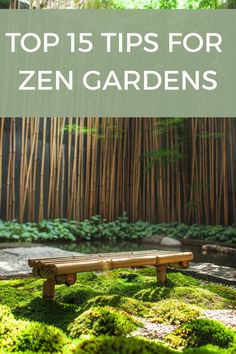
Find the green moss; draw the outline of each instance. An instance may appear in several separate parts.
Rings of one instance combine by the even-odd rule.
[[[155,269],[151,268],[119,270],[96,273],[87,273],[79,274],[77,282],[69,288],[63,285],[56,287],[56,301],[45,302],[41,298],[43,279],[25,279],[0,282],[0,303],[7,306],[0,306],[0,330],[2,334],[1,338],[2,342],[7,341],[11,348],[17,345],[15,339],[24,327],[29,328],[29,322],[39,322],[42,327],[54,326],[66,333],[78,321],[80,333],[105,333],[126,334],[136,328],[137,324],[129,315],[142,316],[148,316],[151,307],[158,312],[160,306],[164,306],[165,302],[169,301],[168,309],[163,308],[161,313],[152,311],[150,316],[157,321],[161,320],[167,323],[178,323],[189,320],[195,311],[200,309],[189,305],[196,304],[204,308],[225,308],[233,299],[235,291],[228,287],[199,281],[179,273],[169,273],[167,285],[157,284],[156,279]],[[105,310],[106,314],[98,315],[97,328],[92,322],[87,315],[96,309],[100,309]],[[182,307],[176,307],[176,303],[182,303]],[[27,338],[32,336],[27,334]]]
[[[148,317],[150,318],[152,322],[158,323],[162,323],[178,325],[185,322],[189,321],[201,315],[201,310],[196,306],[187,304],[181,301],[168,299],[161,301],[151,308],[150,312]]]
[[[63,348],[68,342],[68,341],[62,331],[54,327],[45,325],[41,323],[33,322],[26,322],[24,326],[20,332],[19,330],[16,340],[14,351],[20,351],[31,350],[36,353],[38,352],[49,353],[56,353],[61,352]]]
[[[236,332],[231,329],[226,327],[218,321],[206,319],[196,319],[184,324],[178,328],[173,332],[165,337],[166,341],[174,348],[189,347],[198,347],[207,344],[213,344],[222,348],[226,348],[232,346],[235,341],[236,337]]]
[[[16,307],[20,304],[23,305],[34,299],[36,296],[41,296],[42,290],[43,280],[40,280],[32,278],[30,279],[19,280],[1,281],[0,284],[0,303],[8,306],[12,309]]]
[[[228,301],[225,299],[216,294],[211,292],[211,291],[197,287],[191,286],[187,286],[189,287],[177,287],[173,288],[170,294],[170,297],[174,299],[178,299],[187,303],[191,304],[195,304],[207,309],[221,309],[227,307]]]
[[[119,270],[101,273],[100,277],[101,283],[98,285],[94,284],[97,289],[102,290],[106,289],[106,294],[119,294],[128,296],[132,296],[140,290],[149,286],[156,283],[155,278],[151,277],[145,277],[140,275],[138,271],[131,271],[132,275],[129,279],[128,277],[129,271]],[[124,276],[126,272],[127,276]],[[138,276],[134,276],[135,273]]]
[[[183,354],[235,354],[236,351],[235,350],[236,348],[231,347],[227,349],[220,348],[217,346],[212,345],[210,344],[211,345],[206,345],[199,348],[189,348],[183,351]]]
[[[0,347],[4,350],[8,352],[30,351],[37,352],[47,353],[54,352],[54,353],[61,352],[62,349],[68,341],[62,331],[54,327],[45,325],[41,323],[18,320],[15,319],[13,315],[6,306],[0,306],[0,314],[1,318],[0,327]]]
[[[151,302],[156,302],[165,298],[168,297],[168,296],[170,292],[170,288],[163,286],[155,284],[155,285],[149,288],[138,291],[134,296],[134,298],[139,300]]]
[[[133,318],[128,315],[110,307],[93,307],[83,313],[79,316],[72,322],[68,328],[70,333],[71,337],[75,338],[81,335],[93,334],[94,335],[123,335],[127,334],[131,332],[137,328],[137,322],[133,320]]]
[[[19,330],[24,324],[22,321],[16,321],[13,315],[8,307],[1,305],[0,306],[0,348],[7,349],[5,350],[11,351],[12,348],[14,348]]]
[[[11,319],[15,318],[14,317],[9,307],[4,305],[0,305],[0,324],[3,324],[6,320]]]
[[[98,295],[101,292],[95,291],[90,287],[86,285],[84,285],[81,289],[81,286],[76,285],[72,287],[68,287],[62,286],[57,290],[56,295],[56,300],[64,303],[71,304],[82,305],[86,304],[87,301],[93,297]]]
[[[99,281],[99,275],[94,272],[89,272],[85,273],[82,273],[77,275],[77,279],[79,282],[86,283],[84,282],[88,283],[96,281]]]
[[[128,282],[133,282],[131,281],[137,280],[138,276],[138,274],[133,272],[129,272],[125,271],[127,272],[122,272],[118,274],[118,277]]]
[[[200,281],[190,276],[188,276],[184,274],[175,272],[170,272],[172,273],[168,273],[167,278],[170,283],[174,286],[198,286],[200,285]]]
[[[141,338],[137,338],[113,337],[97,337],[99,338],[94,338],[82,340],[77,346],[74,353],[77,354],[138,354],[177,354],[178,352],[168,348],[162,344],[150,340],[146,340]]]
[[[95,306],[109,306],[119,308],[125,311],[130,314],[133,314],[138,316],[142,316],[146,313],[147,313],[151,305],[149,303],[145,303],[129,297],[123,297],[119,295],[102,295],[104,296],[99,296],[95,297],[88,301],[88,307]]]
[[[66,331],[69,324],[77,317],[81,310],[81,308],[75,305],[70,305],[56,302],[52,301],[45,301],[40,298],[36,298],[25,305],[19,306],[13,310],[13,312],[16,318],[25,319],[33,321],[42,322],[46,324],[51,325],[58,327],[64,331]]]
[[[234,289],[228,286],[220,284],[209,283],[202,287],[224,298],[229,300],[233,300],[236,301],[236,289]]]
[[[156,277],[156,269],[153,267],[143,267],[145,268],[140,268],[139,270],[139,274],[143,276],[152,277]]]

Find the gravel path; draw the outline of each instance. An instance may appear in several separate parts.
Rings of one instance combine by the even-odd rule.
[[[131,334],[133,335],[131,336],[139,336],[150,339],[162,339],[168,334],[175,330],[176,326],[159,323],[158,324],[154,323],[151,322],[146,319],[142,318],[136,318],[138,317],[135,318],[145,326],[143,328],[139,328]]]
[[[82,253],[72,252],[62,250],[57,248],[44,246],[39,246],[37,247],[26,247],[10,248],[0,249],[0,280],[9,277],[13,277],[17,276],[17,277],[30,275],[32,270],[28,265],[28,258],[44,258],[65,256],[78,255],[82,255]]]
[[[235,329],[236,329],[236,310],[232,310],[224,309],[222,310],[205,310],[204,313],[206,317],[212,319],[217,320],[223,323],[224,325],[232,327]]]
[[[136,319],[144,325],[144,327],[138,329],[132,333],[132,336],[139,336],[150,339],[162,339],[168,334],[175,330],[177,326],[160,323],[153,323],[143,318],[136,317]],[[236,329],[236,310],[231,310],[226,309],[222,310],[203,310],[204,317],[222,322],[226,326]]]
[[[223,266],[219,266],[215,264],[209,263],[196,263],[192,262],[191,261],[189,269],[179,270],[179,271],[185,274],[195,276],[199,278],[200,279],[205,279],[209,281],[218,282],[229,285],[236,285],[236,268],[227,267]]]

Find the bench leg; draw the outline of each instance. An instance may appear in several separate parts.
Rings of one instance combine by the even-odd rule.
[[[167,279],[166,276],[166,266],[160,265],[161,266],[156,266],[156,270],[157,282],[161,283],[165,283]]]
[[[54,298],[55,292],[55,288],[56,282],[52,280],[46,280],[43,284],[43,299],[48,300],[53,300]]]

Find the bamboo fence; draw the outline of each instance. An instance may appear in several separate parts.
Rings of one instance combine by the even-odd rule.
[[[152,222],[175,222],[235,225],[236,218],[235,192],[236,156],[236,119],[220,118],[198,118],[184,119],[180,125],[169,124],[163,132],[158,128],[163,119],[134,118],[24,118],[0,118],[0,218],[10,220],[17,218],[21,222],[65,217],[71,219],[82,220],[93,215],[99,214],[111,221],[126,211],[131,220],[143,219]]]

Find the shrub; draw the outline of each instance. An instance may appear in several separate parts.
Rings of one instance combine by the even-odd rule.
[[[215,226],[201,225],[193,225],[189,226],[184,224],[177,223],[167,224],[153,224],[140,220],[130,223],[125,212],[121,217],[109,222],[100,215],[96,215],[88,219],[81,221],[63,219],[43,220],[38,223],[32,223],[28,222],[23,224],[18,223],[16,220],[12,221],[4,221],[0,220],[0,239],[4,241],[18,241],[31,242],[40,241],[38,242],[48,241],[65,240],[73,242],[77,240],[82,240],[86,241],[103,239],[112,240],[137,240],[157,234],[166,235],[173,238],[182,239],[192,238],[230,243],[236,243],[236,227],[230,226],[226,227],[219,225]]]
[[[137,328],[137,323],[128,315],[110,307],[93,307],[83,313],[74,320],[68,327],[71,337],[75,338],[81,335],[93,334],[94,335],[123,335],[127,334],[131,332]]]
[[[182,347],[197,347],[202,346],[208,344],[213,344],[222,348],[226,348],[232,345],[235,340],[236,331],[226,327],[218,321],[206,319],[196,319],[184,324],[178,328],[173,332],[167,335],[165,338],[170,345],[175,348]]]
[[[162,323],[178,325],[187,321],[189,321],[201,315],[201,310],[196,306],[186,304],[180,301],[168,299],[169,300],[163,300],[157,304],[153,307],[151,309],[149,313],[149,317],[150,317],[152,322],[158,323]]]
[[[138,354],[174,354],[177,352],[168,348],[161,344],[154,341],[144,339],[136,337],[132,337],[128,338],[124,337],[97,337],[99,338],[94,338],[82,340],[77,346],[74,352],[76,354]]]
[[[89,219],[86,219],[80,222],[79,221],[63,219],[43,220],[38,223],[29,223],[21,224],[16,221],[4,221],[0,220],[0,238],[4,241],[8,240],[17,241],[27,241],[25,242],[65,240],[70,241],[83,240],[88,241],[92,240],[105,239],[113,240],[130,239],[137,240],[147,236],[151,236],[155,230],[155,226],[143,221],[138,221],[134,223],[130,223],[125,213],[113,221],[108,222],[99,215],[95,215]]]

